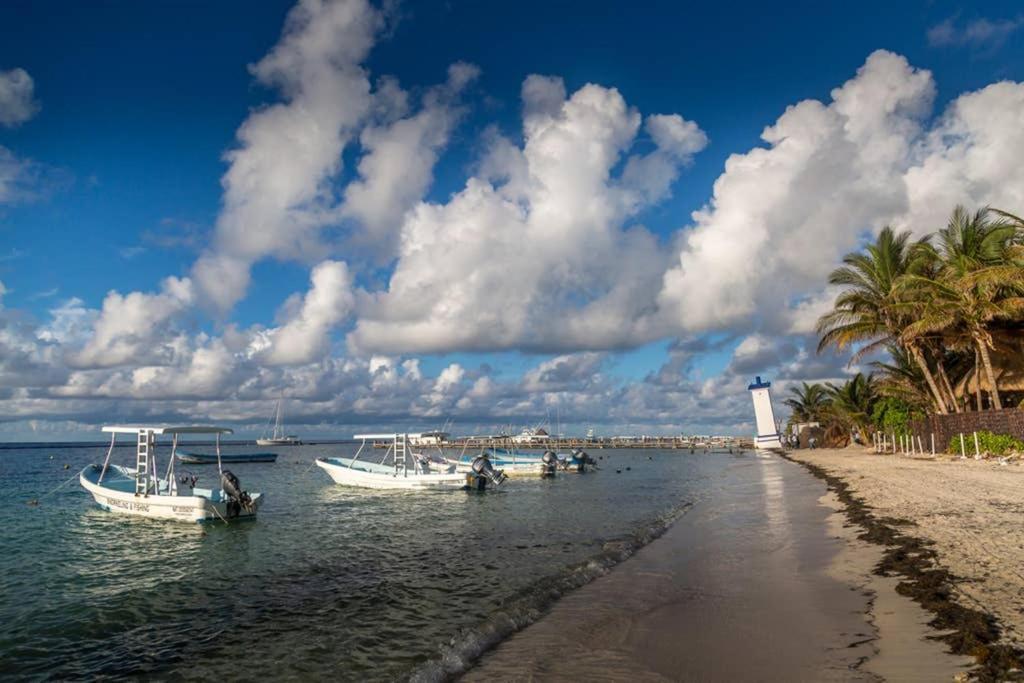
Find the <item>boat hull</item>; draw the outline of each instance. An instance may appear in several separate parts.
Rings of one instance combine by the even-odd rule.
[[[430,473],[426,474],[411,472],[388,472],[391,468],[357,461],[350,466],[353,461],[337,458],[318,459],[315,464],[325,471],[336,484],[361,488],[409,490],[436,488],[462,488],[467,481],[463,473]],[[378,470],[360,469],[361,465]]]
[[[261,446],[295,446],[302,445],[301,441],[297,439],[265,439],[261,438],[256,440],[256,445]]]
[[[113,512],[146,518],[182,521],[195,523],[205,521],[253,518],[263,501],[263,494],[259,493],[250,494],[252,501],[252,511],[241,510],[234,518],[229,515],[228,500],[216,500],[200,495],[141,495],[105,486],[96,480],[100,465],[89,465],[80,474],[80,484],[90,493],[101,508]],[[108,472],[115,469],[113,465]]]
[[[502,471],[508,477],[540,477],[544,475],[545,471],[545,466],[540,461],[518,462],[514,463],[510,462],[497,462],[491,461],[495,469]],[[472,472],[472,462],[449,460],[448,462],[455,464],[457,472],[465,474]]]
[[[253,454],[230,454],[221,456],[221,463],[225,465],[239,463],[274,463],[278,457],[276,453],[255,453]],[[187,464],[217,464],[218,459],[216,455],[193,453],[184,453],[179,451],[176,456],[180,462]]]

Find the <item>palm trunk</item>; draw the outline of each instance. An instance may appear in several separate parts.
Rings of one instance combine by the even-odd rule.
[[[976,385],[976,392],[977,411],[981,412],[983,409],[981,383],[981,366],[980,355],[976,347],[975,352],[974,380]]]
[[[979,353],[989,381],[991,386],[990,393],[992,398],[993,408],[997,410],[1002,410],[1002,406],[998,389],[994,375],[987,346],[982,340],[976,340]]]
[[[939,414],[944,415],[948,414],[945,402],[939,390],[932,373],[928,367],[923,356],[917,346],[912,346],[911,352],[925,377],[928,385],[935,399]]]
[[[944,368],[942,361],[938,359],[937,366],[939,376],[952,402],[952,404],[956,413],[961,413],[962,411]]]

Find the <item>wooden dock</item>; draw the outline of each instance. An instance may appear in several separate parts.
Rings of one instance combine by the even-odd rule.
[[[563,437],[559,438],[551,437],[526,441],[512,437],[486,437],[464,436],[447,440],[439,444],[412,446],[420,448],[436,447],[454,449],[476,450],[493,448],[519,451],[532,450],[544,450],[563,451],[575,449],[588,450],[615,449],[649,449],[701,451],[738,449],[743,450],[753,449],[753,440],[749,438],[727,437],[713,437],[709,439],[696,439],[692,437],[595,437],[589,438]],[[374,447],[385,447],[389,444],[375,443]]]

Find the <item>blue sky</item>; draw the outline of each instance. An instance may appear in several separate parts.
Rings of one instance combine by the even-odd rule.
[[[912,88],[913,71],[929,71],[929,84],[904,96],[912,125],[898,125],[907,149],[890,170],[918,180],[925,156],[951,157],[928,140],[952,101],[994,83],[1022,78],[1022,13],[1017,3],[863,3],[854,8],[806,2],[768,10],[760,3],[689,7],[676,3],[540,3],[497,4],[449,1],[407,3],[367,9],[379,19],[366,55],[345,68],[361,69],[373,94],[384,76],[396,77],[411,106],[355,123],[332,172],[307,179],[344,214],[344,189],[360,178],[361,134],[426,108],[424,96],[444,82],[451,64],[475,64],[476,75],[443,97],[448,131],[433,149],[428,181],[413,201],[444,207],[478,175],[497,134],[525,151],[522,84],[532,74],[560,78],[566,103],[588,83],[615,90],[640,123],[606,170],[613,186],[633,155],[669,155],[668,191],[617,216],[610,228],[614,240],[637,225],[649,231],[665,261],[649,257],[651,283],[634,291],[635,308],[623,309],[638,331],[616,336],[588,318],[579,324],[589,335],[571,340],[530,325],[514,334],[467,336],[387,349],[374,334],[351,334],[363,320],[386,319],[409,302],[394,293],[386,303],[363,300],[390,289],[410,258],[400,250],[368,255],[352,244],[364,226],[350,217],[317,224],[317,246],[282,256],[273,250],[250,259],[251,282],[231,305],[212,311],[201,289],[156,325],[163,340],[180,336],[190,352],[221,340],[227,328],[251,335],[230,352],[245,355],[249,372],[259,374],[258,332],[283,327],[309,289],[312,269],[323,260],[344,264],[355,297],[325,323],[305,324],[324,335],[300,361],[268,363],[284,374],[242,397],[229,382],[204,393],[115,390],[107,379],[145,367],[191,368],[192,356],[71,358],[89,344],[90,329],[56,343],[46,332],[58,307],[76,306],[85,327],[95,324],[109,292],[154,294],[167,276],[187,278],[200,254],[216,250],[225,213],[226,152],[246,146],[235,136],[248,117],[273,104],[296,105],[284,88],[249,71],[278,45],[293,3],[137,4],[17,3],[0,8],[0,74],[20,68],[31,77],[34,115],[0,128],[0,143],[18,167],[16,191],[0,192],[0,279],[9,336],[17,320],[24,338],[9,342],[41,373],[47,368],[129,413],[202,418],[184,402],[202,400],[212,412],[247,425],[262,396],[291,395],[297,419],[327,431],[355,420],[433,421],[464,415],[467,420],[532,423],[560,405],[580,423],[610,423],[652,430],[743,431],[746,396],[736,395],[737,349],[804,348],[808,331],[777,322],[789,313],[741,310],[723,317],[696,309],[691,301],[729,296],[721,272],[752,265],[709,261],[713,281],[693,277],[705,263],[687,234],[726,234],[715,213],[702,224],[690,215],[716,197],[728,157],[777,146],[760,138],[789,108],[811,99],[828,105],[833,91],[854,79],[876,49],[887,50],[909,66],[878,66],[878,82],[901,78]],[[427,384],[454,364],[468,373],[459,380],[465,391],[484,374],[508,384],[501,394],[471,406],[454,394],[426,411],[398,391],[369,400],[326,401],[330,388],[303,389],[287,368],[323,360],[363,362],[378,354],[396,366],[415,358]],[[82,430],[98,416],[80,413],[87,390],[68,392],[10,369],[7,401],[19,402],[7,429],[14,436],[32,435],[27,421],[50,423],[54,432]],[[552,318],[544,327],[555,328],[616,287],[644,277],[643,269],[555,291],[509,262],[508,295],[521,285]],[[806,243],[835,242],[835,250],[809,250],[807,258],[832,259],[886,221],[923,231],[934,217],[915,213],[913,187],[908,195],[837,228],[843,236],[803,234]],[[704,387],[708,407],[700,418],[669,417],[667,397],[639,397],[648,379],[675,362],[690,395]],[[808,221],[810,209],[793,204],[809,191],[829,195],[830,187],[800,185],[807,172],[788,175],[787,197],[770,197],[764,227]],[[676,114],[703,132],[692,150],[662,150],[645,123],[656,114]],[[781,285],[749,285],[790,309],[824,294],[810,283],[827,264]],[[947,192],[950,201],[1003,202],[1016,200],[968,177]],[[565,355],[581,373],[565,385],[528,382],[526,375]],[[659,285],[680,252],[692,252],[695,265],[678,269],[688,289],[680,296]],[[446,323],[451,328],[491,315],[496,329],[517,317],[498,305],[496,311],[464,311]],[[812,377],[765,350],[763,373]],[[680,311],[649,322],[643,313],[681,298]],[[618,252],[613,248],[593,262],[594,269],[615,270]],[[858,103],[840,113],[876,106],[886,108],[857,91]],[[634,399],[636,415],[605,410]],[[844,163],[843,153],[823,147],[820,155],[837,154],[828,169]],[[843,359],[832,359],[825,373],[844,373]],[[791,236],[766,243],[798,250]],[[424,327],[389,328],[392,339]],[[445,278],[471,283],[463,267]],[[971,132],[970,143],[981,146],[986,135]],[[314,2],[313,23],[327,11]],[[585,231],[576,251],[591,249]],[[395,240],[411,230],[396,223]],[[739,203],[734,191],[720,203]]]

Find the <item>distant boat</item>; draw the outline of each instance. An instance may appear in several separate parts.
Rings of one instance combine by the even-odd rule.
[[[262,436],[256,440],[256,445],[265,446],[302,445],[299,437],[295,435],[285,435],[282,421],[281,400],[278,400],[276,408],[274,428],[271,437]]]
[[[277,453],[263,453],[223,454],[220,457],[220,461],[225,464],[244,463],[272,463],[277,461]],[[188,464],[217,464],[218,459],[216,454],[200,453],[178,450],[177,457],[180,462]]]

